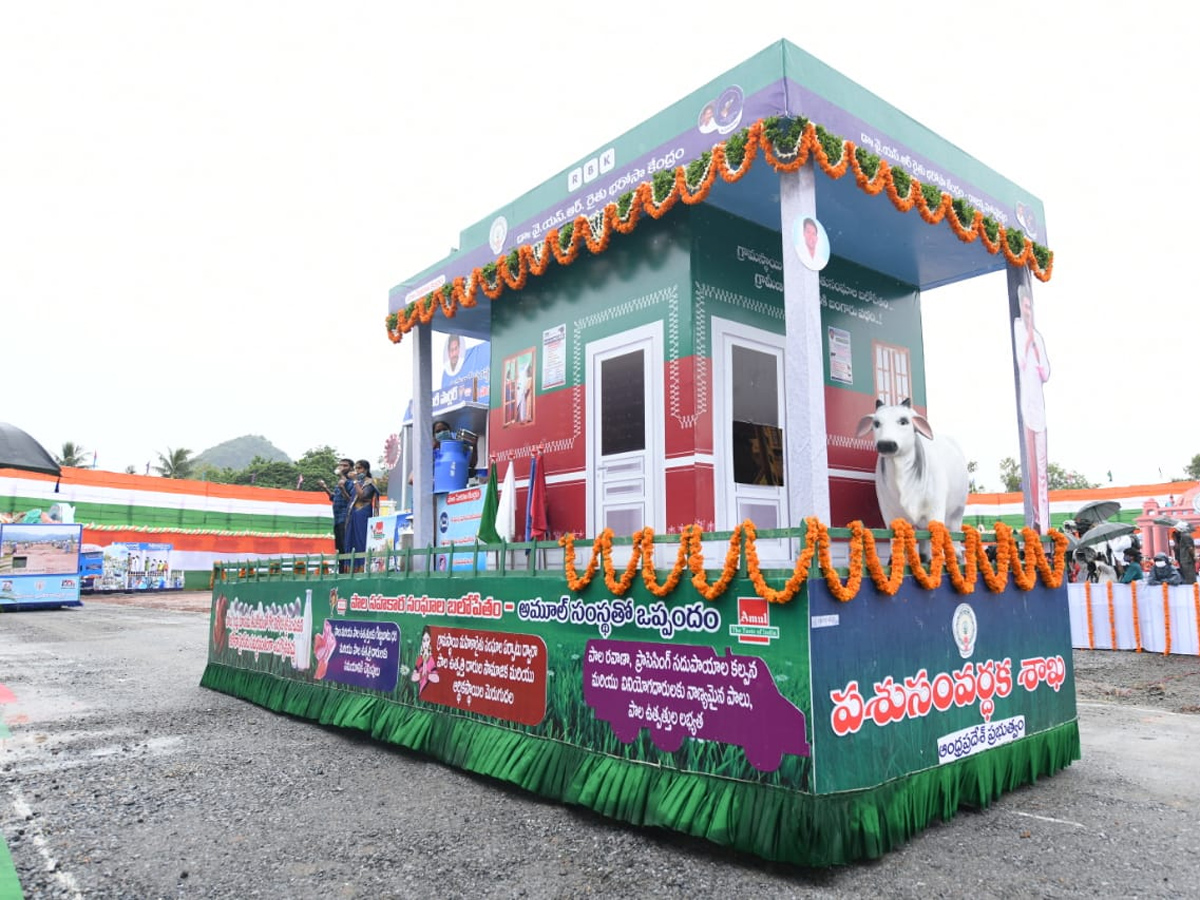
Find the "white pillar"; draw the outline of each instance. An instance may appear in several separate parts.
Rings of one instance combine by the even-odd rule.
[[[797,524],[806,516],[815,515],[824,523],[834,525],[831,521],[824,383],[824,369],[820,299],[820,275],[802,264],[792,244],[793,227],[797,220],[816,216],[814,163],[810,162],[796,172],[780,174],[780,197],[786,337],[785,352],[786,465],[785,480],[788,488],[790,524]]]
[[[413,412],[413,548],[427,548],[434,540],[433,487],[432,406],[432,355],[431,328],[419,325],[413,330],[414,342],[412,358]]]
[[[1028,430],[1022,398],[1022,390],[1028,390],[1042,399],[1041,404],[1045,408],[1042,381],[1035,364],[1031,361],[1027,362],[1027,371],[1022,375],[1020,361],[1024,354],[1024,346],[1019,346],[1015,324],[1021,317],[1021,293],[1029,293],[1031,314],[1033,309],[1032,287],[1028,268],[1010,265],[1006,267],[1009,302],[1008,331],[1012,337],[1015,393],[1017,401],[1017,416],[1024,501],[1025,524],[1045,533],[1050,529],[1048,489],[1048,457],[1046,453],[1047,430],[1044,421],[1035,424],[1042,426],[1040,431]],[[1029,379],[1029,384],[1022,388],[1022,377]],[[1031,455],[1030,440],[1036,448]],[[1043,344],[1040,352],[1046,352]],[[1031,400],[1035,408],[1038,404]]]

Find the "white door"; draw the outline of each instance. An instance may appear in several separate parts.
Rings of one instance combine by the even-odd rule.
[[[587,470],[590,474],[587,495],[587,519],[593,536],[610,527],[616,537],[628,537],[649,524],[658,534],[665,530],[664,475],[663,329],[661,321],[590,343],[586,349],[587,381]]]
[[[712,345],[714,397],[713,430],[716,530],[729,531],[748,518],[759,530],[789,526],[784,447],[785,423],[784,336],[725,319],[712,318]],[[758,548],[760,557],[788,557],[786,541],[762,542]]]

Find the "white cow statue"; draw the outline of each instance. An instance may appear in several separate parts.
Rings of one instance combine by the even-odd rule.
[[[857,433],[860,438],[873,433],[878,457],[875,473],[876,492],[880,510],[887,525],[897,518],[903,518],[920,530],[927,529],[931,521],[939,521],[952,531],[961,530],[968,492],[968,476],[966,460],[957,443],[944,435],[936,440],[927,419],[913,410],[909,398],[896,405],[889,406],[877,399],[874,414],[865,416],[859,421]],[[922,556],[929,557],[928,541],[923,541],[921,547]]]

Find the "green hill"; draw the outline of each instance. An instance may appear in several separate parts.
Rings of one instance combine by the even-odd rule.
[[[257,456],[269,460],[291,462],[290,457],[261,435],[245,435],[221,443],[198,454],[192,459],[193,467],[198,471],[208,464],[220,470],[227,467],[237,470],[243,469]]]

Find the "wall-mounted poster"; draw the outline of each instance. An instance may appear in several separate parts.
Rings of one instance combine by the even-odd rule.
[[[503,384],[502,423],[503,427],[532,424],[534,417],[534,395],[536,347],[531,347],[504,359],[502,367]]]
[[[543,390],[564,385],[566,381],[566,324],[562,324],[543,331],[543,359],[542,386]]]
[[[853,384],[852,346],[850,333],[844,329],[829,326],[827,330],[828,336],[829,371],[831,380],[849,385]]]

